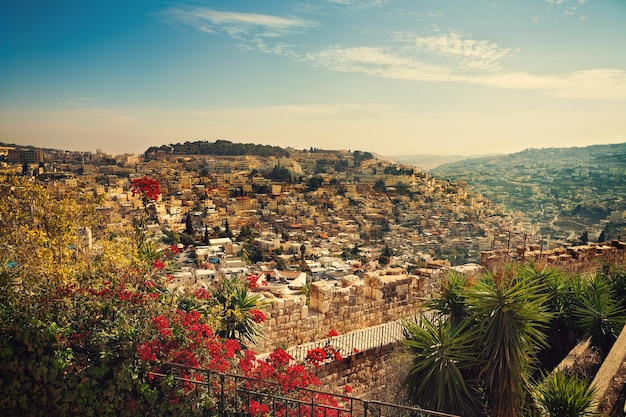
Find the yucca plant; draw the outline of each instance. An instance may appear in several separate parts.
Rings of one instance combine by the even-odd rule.
[[[471,330],[440,318],[433,321],[423,316],[420,321],[414,322],[408,321],[404,323],[404,331],[406,339],[402,343],[404,348],[413,358],[409,374],[404,383],[404,387],[413,403],[419,406],[439,411],[467,416],[477,416],[482,415],[482,403],[479,399],[471,381],[466,380],[471,373],[471,369],[477,365],[478,361],[475,349],[476,334]]]
[[[590,344],[598,349],[602,357],[606,356],[619,335],[626,321],[625,312],[620,303],[612,297],[612,291],[606,282],[599,278],[595,278],[590,285],[590,289],[585,297],[581,298],[579,303],[574,310],[574,316],[584,336],[590,338]]]
[[[529,376],[538,351],[547,344],[544,331],[551,317],[545,306],[548,297],[545,293],[541,279],[535,275],[519,274],[514,270],[512,275],[506,275],[498,280],[484,279],[468,290],[467,296],[471,321],[475,323],[480,336],[478,351],[483,362],[479,375],[485,386],[491,416],[506,417],[518,417],[521,413],[526,399],[532,391]]]
[[[468,278],[461,274],[455,273],[449,273],[442,281],[439,296],[426,300],[425,307],[432,310],[435,316],[444,317],[452,322],[452,324],[457,325],[467,318],[468,312],[465,293],[467,288],[474,284]]]
[[[549,417],[583,417],[596,415],[593,409],[593,402],[595,394],[595,387],[589,387],[589,382],[583,379],[579,379],[574,375],[568,375],[559,371],[546,376],[543,380],[537,387],[535,392],[537,401],[545,410]]]
[[[584,293],[584,285],[580,276],[569,276],[557,269],[544,269],[540,275],[544,288],[543,292],[548,296],[546,304],[547,309],[552,315],[549,326],[545,331],[547,338],[548,347],[542,350],[539,355],[541,362],[541,367],[545,369],[551,369],[575,346],[582,334],[578,328],[573,315],[574,306],[578,304],[580,299]]]
[[[222,338],[236,339],[243,344],[249,341],[255,344],[257,343],[257,338],[263,334],[262,328],[254,319],[250,311],[260,308],[260,295],[256,294],[251,294],[245,280],[239,276],[234,276],[231,278],[224,278],[212,294],[211,300],[216,310],[212,313],[217,313],[221,319],[219,328],[217,332]]]

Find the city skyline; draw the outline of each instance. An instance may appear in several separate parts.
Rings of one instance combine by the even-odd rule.
[[[98,2],[63,1],[47,4],[28,0],[0,5],[0,142],[73,150],[141,153],[151,146],[201,140],[267,144],[285,147],[363,150],[385,155],[416,154],[467,155],[516,152],[528,148],[583,146],[625,142],[626,125],[626,56],[621,39],[626,39],[626,4],[617,0],[537,0],[526,2],[399,1],[373,0],[323,0],[304,2],[204,1],[180,2],[176,1]]]

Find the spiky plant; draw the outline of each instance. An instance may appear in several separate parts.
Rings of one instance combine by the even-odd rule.
[[[593,408],[593,402],[595,394],[595,387],[589,387],[589,382],[583,379],[579,379],[574,375],[567,375],[560,371],[547,375],[538,386],[535,392],[537,401],[546,411],[549,417],[583,417],[595,415]]]
[[[477,358],[474,350],[476,335],[469,329],[438,318],[434,322],[423,316],[420,321],[414,322],[406,321],[404,330],[406,339],[402,343],[407,352],[413,357],[409,375],[405,381],[404,386],[413,403],[422,407],[465,416],[477,416],[482,415],[482,404],[472,386],[466,379],[469,374],[469,370],[477,365]]]
[[[467,318],[468,314],[465,291],[470,286],[475,284],[462,274],[450,273],[442,280],[440,292],[437,297],[427,300],[425,307],[432,310],[435,316],[444,317],[450,320],[452,324],[457,325]]]
[[[529,377],[538,350],[545,346],[546,337],[544,331],[551,316],[547,311],[545,305],[547,298],[540,278],[534,275],[519,274],[515,270],[513,275],[506,275],[498,280],[482,280],[468,290],[467,295],[471,321],[475,322],[480,336],[479,345],[479,354],[484,363],[479,375],[485,386],[491,416],[506,417],[515,417],[520,415],[527,397],[532,390]]]
[[[605,357],[614,343],[623,327],[626,320],[625,312],[620,303],[613,298],[613,291],[608,280],[605,276],[598,274],[595,278],[590,281],[587,293],[580,299],[579,303],[574,310],[574,316],[584,336],[590,338],[590,344],[598,349],[601,355]]]

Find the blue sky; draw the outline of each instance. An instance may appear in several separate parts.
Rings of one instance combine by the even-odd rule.
[[[362,150],[386,155],[511,153],[528,148],[579,146],[626,142],[626,0],[397,0],[228,1],[92,0],[0,0],[0,141],[73,150],[142,153],[148,146],[199,140],[225,140],[307,148]]]

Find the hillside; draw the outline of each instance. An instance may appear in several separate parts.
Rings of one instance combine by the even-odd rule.
[[[395,155],[388,157],[398,163],[412,165],[425,171],[433,169],[443,164],[453,163],[475,157],[460,155],[445,155],[423,154],[417,154],[413,155]]]
[[[504,205],[509,211],[518,213],[529,226],[542,235],[569,243],[575,243],[588,237],[589,241],[596,241],[603,231],[605,241],[626,236],[626,143],[607,145],[597,145],[579,148],[563,148],[529,149],[513,154],[470,159],[443,165],[430,171],[434,175],[456,181],[463,181],[474,191],[482,194],[491,201]]]

